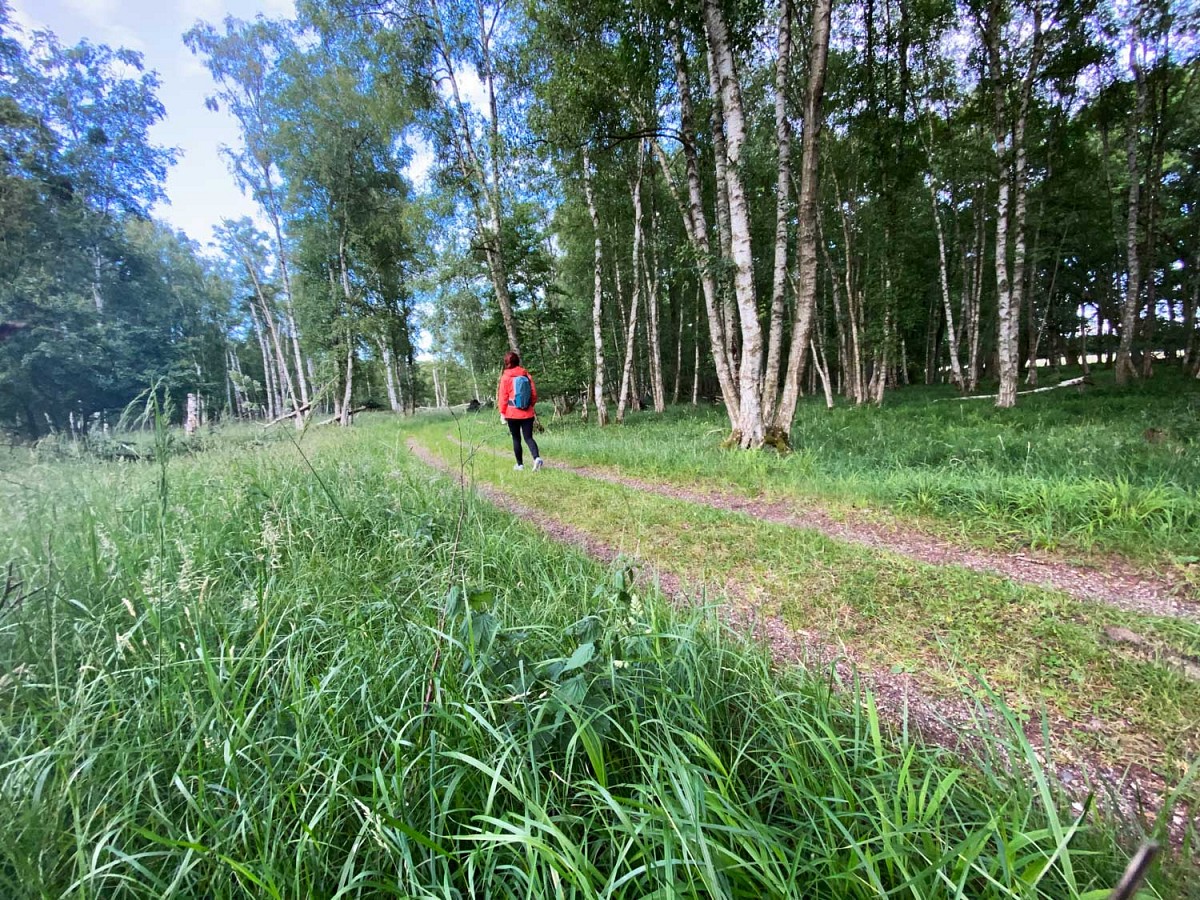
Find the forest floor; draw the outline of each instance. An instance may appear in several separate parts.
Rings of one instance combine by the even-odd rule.
[[[897,728],[914,727],[934,744],[969,754],[982,730],[995,733],[998,716],[1014,714],[1039,755],[1081,805],[1091,793],[1125,813],[1152,818],[1181,786],[1188,801],[1173,808],[1169,830],[1177,838],[1200,826],[1200,814],[1186,775],[1200,747],[1196,700],[1200,699],[1200,659],[1195,658],[1200,599],[1194,584],[1174,571],[1107,554],[1080,561],[1046,550],[1010,552],[965,545],[877,510],[857,511],[806,499],[743,495],[711,481],[684,485],[556,458],[541,473],[514,473],[502,438],[446,435],[444,423],[423,431],[407,445],[421,460],[473,485],[489,501],[603,562],[632,558],[677,603],[718,602],[725,621],[765,642],[778,663],[835,668],[839,680],[867,684],[884,716]],[[729,555],[730,544],[750,552]]]

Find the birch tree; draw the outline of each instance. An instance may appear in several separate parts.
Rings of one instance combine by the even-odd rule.
[[[293,364],[291,368],[301,411],[310,407],[309,388],[295,311],[289,249],[284,230],[283,186],[280,180],[274,133],[281,114],[277,102],[282,87],[277,80],[279,57],[291,50],[292,40],[288,25],[259,18],[250,24],[227,16],[223,33],[210,23],[198,23],[184,35],[184,43],[201,59],[219,88],[206,102],[214,112],[223,105],[240,125],[242,148],[223,147],[236,181],[257,202],[269,222],[281,290],[280,314],[288,335]]]
[[[585,146],[582,152],[582,182],[589,214],[593,229],[594,248],[593,271],[592,329],[594,353],[594,365],[592,387],[597,416],[597,422],[601,427],[607,424],[608,412],[605,390],[605,361],[602,328],[603,273],[604,265],[602,231],[592,184],[592,168],[590,156]]]
[[[797,281],[794,322],[785,380],[780,403],[773,425],[784,437],[790,433],[799,397],[805,351],[810,342],[818,283],[817,245],[819,230],[817,201],[819,186],[819,142],[822,128],[824,88],[830,35],[831,0],[813,0],[807,82],[804,105],[804,129],[802,137],[800,182],[798,192]]]
[[[704,0],[703,12],[706,31],[716,73],[714,103],[719,106],[725,137],[725,153],[727,165],[726,187],[728,194],[731,240],[730,252],[734,266],[734,287],[740,323],[741,356],[738,374],[738,417],[730,442],[743,448],[756,448],[761,446],[766,435],[762,404],[763,344],[755,291],[749,205],[746,194],[742,170],[746,130],[741,89],[724,14],[717,0]]]

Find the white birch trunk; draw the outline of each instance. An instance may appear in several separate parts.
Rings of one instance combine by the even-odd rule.
[[[719,242],[719,260],[717,285],[721,302],[720,307],[727,354],[735,381],[738,376],[737,332],[738,326],[738,311],[733,290],[728,277],[727,263],[732,257],[732,237],[728,193],[728,161],[726,139],[721,113],[720,92],[717,70],[710,47],[706,51],[710,93],[713,103],[710,118],[710,128],[713,144],[715,187],[715,197]]]
[[[931,180],[930,187],[931,206],[937,234],[939,254],[939,276],[944,312],[946,319],[946,333],[952,380],[960,392],[964,390],[965,384],[959,354],[958,341],[959,335],[955,322],[951,299],[944,231],[937,201],[936,185]]]
[[[608,411],[604,393],[605,387],[605,368],[604,345],[602,331],[602,308],[603,288],[602,284],[603,264],[603,248],[600,221],[592,187],[591,164],[586,146],[583,150],[583,182],[586,200],[593,228],[594,237],[592,322],[594,345],[594,364],[593,395],[597,413],[597,424],[603,427],[608,423]]]
[[[776,202],[776,223],[771,307],[767,345],[767,356],[762,400],[765,418],[774,420],[779,396],[779,379],[788,267],[788,228],[790,216],[791,181],[790,168],[791,129],[788,114],[787,96],[791,49],[791,0],[781,0],[777,33],[777,47],[775,71],[775,113],[777,156]]]
[[[787,367],[781,399],[773,421],[774,428],[782,435],[789,435],[799,399],[805,352],[811,340],[817,289],[817,243],[818,227],[817,196],[819,184],[819,139],[823,120],[822,106],[830,32],[831,0],[814,0],[811,28],[810,63],[805,97],[804,126],[801,145],[801,168],[798,209],[797,264],[799,269],[794,320]]]
[[[398,391],[396,375],[393,364],[393,356],[386,337],[380,335],[377,340],[385,375],[385,383],[390,409],[396,413],[401,412],[402,408]]]
[[[710,345],[719,384],[731,426],[735,428],[740,414],[738,395],[733,381],[720,315],[717,308],[718,298],[713,270],[714,258],[709,245],[707,220],[704,213],[702,189],[696,152],[694,119],[684,51],[677,21],[670,22],[676,81],[680,106],[680,123],[688,193],[686,204],[678,196],[667,158],[656,139],[652,144],[664,174],[665,181],[680,208],[686,232],[700,262],[700,279],[709,326]]]
[[[274,362],[271,356],[270,347],[262,328],[257,314],[251,305],[251,319],[257,340],[259,344],[263,362],[264,379],[265,407],[264,411],[268,420],[273,420],[282,414],[277,399],[277,388],[273,374]]]
[[[699,373],[700,361],[700,353],[699,340],[694,341],[694,364],[693,375],[692,396],[691,400],[693,407],[698,406]],[[1197,377],[1200,377],[1199,373]]]
[[[651,393],[654,412],[661,414],[665,409],[665,392],[663,380],[659,323],[658,290],[659,283],[657,254],[655,250],[657,229],[657,215],[652,210],[651,219],[653,229],[648,251],[644,253],[643,257],[647,272],[646,284],[647,326],[647,344],[649,376],[651,383]]]
[[[341,414],[339,421],[340,426],[347,427],[351,424],[352,396],[354,367],[353,368],[354,352],[354,340],[347,326],[347,341],[346,362]]]
[[[1129,126],[1126,145],[1127,169],[1129,180],[1125,250],[1127,261],[1127,275],[1121,313],[1120,332],[1115,371],[1116,384],[1123,385],[1136,378],[1138,374],[1132,362],[1132,345],[1141,295],[1141,263],[1138,245],[1138,221],[1140,210],[1141,175],[1138,166],[1138,152],[1139,134],[1147,103],[1146,80],[1138,57],[1140,13],[1131,26],[1130,44],[1128,58],[1136,83],[1136,104]]]
[[[742,175],[742,153],[745,142],[745,127],[741,94],[724,16],[717,0],[704,0],[704,18],[718,78],[720,93],[714,100],[720,102],[726,135],[727,177],[731,235],[731,255],[735,268],[734,283],[741,329],[741,358],[739,368],[739,419],[731,440],[744,449],[762,447],[765,436],[765,426],[761,405],[763,350],[755,293],[749,210]]]
[[[644,147],[639,146],[638,170],[631,189],[634,213],[632,257],[632,273],[633,282],[628,324],[626,331],[624,360],[617,405],[616,420],[617,424],[623,424],[631,386],[631,378],[640,302],[640,258],[642,239],[642,200],[641,185],[644,167]]]
[[[1034,5],[1034,35],[1029,68],[1023,81],[1019,112],[1013,134],[1013,142],[1015,155],[1014,176],[1014,246],[1011,290],[1012,326],[1012,345],[1011,349],[1013,386],[1014,396],[1019,373],[1019,316],[1025,302],[1024,297],[1027,285],[1026,233],[1027,229],[1027,157],[1025,139],[1028,112],[1032,97],[1032,88],[1039,62],[1041,23],[1041,7]]]
[[[1001,36],[1000,10],[994,6],[990,9],[983,35],[992,84],[995,140],[999,176],[995,249],[998,319],[998,350],[1000,383],[996,403],[1000,408],[1010,408],[1016,404],[1019,358],[1019,328],[1025,277],[1026,157],[1024,140],[1026,123],[1034,83],[1040,63],[1042,14],[1041,6],[1034,4],[1033,8],[1032,39],[1028,68],[1022,79],[1019,110],[1013,127],[1009,129],[1003,65],[1001,58]],[[1013,232],[1013,259],[1011,269],[1008,258],[1010,225]],[[1010,185],[1012,194],[1012,206],[1010,210]]]
[[[495,93],[490,60],[490,30],[485,25],[483,5],[477,4],[476,10],[480,23],[480,47],[482,51],[482,70],[479,75],[487,93],[492,116],[489,126],[491,174],[485,169],[476,147],[467,107],[463,101],[445,29],[439,0],[431,0],[429,7],[433,38],[441,63],[439,85],[444,84],[448,89],[452,100],[448,113],[455,123],[454,132],[460,166],[464,179],[475,184],[483,200],[473,200],[473,212],[511,351],[520,352],[515,320],[507,278],[507,268],[501,247],[502,225],[502,199],[500,187],[499,143]]]
[[[298,330],[295,323],[292,286],[282,225],[282,214],[271,171],[272,163],[268,161],[261,164],[264,188],[264,207],[271,225],[275,241],[275,251],[283,289],[282,318],[288,332],[295,365],[294,378],[289,372],[288,385],[298,409],[303,410],[309,406],[309,395],[307,382],[305,378]],[[297,412],[297,427],[302,427],[304,413]]]
[[[818,373],[822,386],[827,408],[831,410],[834,406],[833,392],[823,348],[818,349],[814,342],[810,342],[810,350],[813,356],[814,367]]]
[[[974,254],[970,267],[964,257],[964,279],[970,274],[970,286],[966,294],[968,305],[968,323],[966,328],[968,345],[967,394],[977,391],[980,371],[981,306],[985,267],[984,254],[986,234],[984,209],[981,196],[975,204],[974,221]]]
[[[186,417],[184,426],[185,432],[188,436],[194,435],[198,428],[200,423],[199,403],[197,395],[193,393],[188,393],[186,397]]]
[[[304,414],[291,373],[286,354],[283,349],[283,341],[269,301],[254,269],[246,259],[245,266],[254,286],[265,331],[273,349],[273,356],[278,372],[278,382],[279,392],[282,398],[286,387],[286,398],[290,400],[298,429],[303,426]],[[285,413],[284,402],[281,398],[278,411],[280,415]]]
[[[1019,307],[1014,308],[1009,259],[1009,242],[1012,133],[1008,127],[1003,67],[1001,63],[999,10],[993,6],[983,31],[992,85],[995,151],[998,177],[998,190],[995,232],[995,274],[997,290],[999,385],[996,407],[1009,408],[1015,405],[1017,388],[1017,348]]]
[[[684,331],[684,317],[682,307],[682,302],[680,302],[680,307],[678,311],[678,324],[676,350],[675,373],[672,395],[672,401],[673,405],[677,405],[679,401],[681,386],[682,344],[682,339]]]

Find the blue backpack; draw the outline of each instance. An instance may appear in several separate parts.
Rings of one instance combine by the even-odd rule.
[[[513,397],[510,405],[521,410],[529,410],[532,398],[531,391],[531,383],[529,377],[525,375],[518,375],[513,378],[512,383],[512,387]]]

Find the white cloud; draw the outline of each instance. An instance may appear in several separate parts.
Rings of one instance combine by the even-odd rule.
[[[213,22],[221,20],[227,14],[227,4],[222,0],[178,0],[177,8],[180,19],[188,28],[197,19]]]
[[[28,13],[23,8],[21,0],[13,0],[11,7],[11,17],[13,22],[23,31],[27,34],[45,27],[44,24],[36,20]]]
[[[405,174],[419,191],[425,190],[428,185],[429,173],[435,161],[435,156],[433,147],[420,133],[407,137],[406,142],[413,152],[412,158],[405,169]]]
[[[486,89],[475,69],[460,66],[455,69],[455,77],[462,100],[471,106],[477,113],[485,118],[490,118],[490,109]]]
[[[68,12],[76,14],[83,20],[76,23],[76,27],[83,31],[90,40],[130,49],[145,53],[148,49],[146,43],[133,29],[116,21],[122,17],[122,9],[117,0],[64,0],[64,6]]]
[[[294,0],[261,0],[262,12],[269,18],[294,18],[296,13]]]
[[[71,10],[81,15],[94,24],[103,25],[115,18],[118,12],[118,3],[114,0],[64,0],[66,6]]]
[[[206,91],[212,84],[210,75],[200,58],[182,47],[176,60],[178,75],[184,79],[204,79]]]

